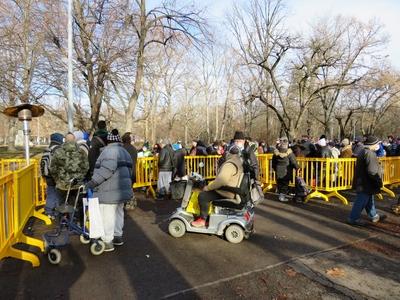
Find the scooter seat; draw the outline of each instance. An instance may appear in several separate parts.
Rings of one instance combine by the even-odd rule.
[[[240,203],[241,204],[236,204],[230,201],[216,201],[212,203],[214,204],[213,205],[218,207],[229,208],[240,210],[242,210],[244,208],[244,204]]]

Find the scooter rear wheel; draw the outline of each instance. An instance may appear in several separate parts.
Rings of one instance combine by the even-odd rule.
[[[81,234],[79,238],[81,243],[84,244],[89,244],[91,240],[90,239],[90,238],[83,234]]]
[[[234,224],[229,226],[228,226],[225,231],[225,238],[231,243],[232,243],[236,244],[242,242],[242,241],[244,237],[244,231],[242,227],[238,225]]]
[[[180,238],[181,237],[185,234],[186,230],[185,224],[180,220],[179,219],[175,219],[171,221],[168,227],[168,232],[169,230],[170,235],[176,238]]]

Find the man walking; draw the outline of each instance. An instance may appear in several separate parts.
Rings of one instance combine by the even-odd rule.
[[[370,220],[374,223],[381,221],[387,217],[384,215],[380,215],[376,212],[374,200],[374,195],[380,192],[383,185],[382,178],[382,170],[377,157],[376,152],[379,148],[379,144],[380,142],[377,137],[371,135],[367,137],[364,143],[364,148],[358,155],[353,182],[353,187],[356,191],[357,195],[348,220],[348,224],[362,226],[367,224],[361,220],[361,212],[365,209]]]

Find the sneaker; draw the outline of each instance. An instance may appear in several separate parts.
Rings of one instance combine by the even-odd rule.
[[[113,245],[117,246],[121,246],[125,243],[124,242],[121,236],[114,236],[113,243],[112,241]]]
[[[112,242],[108,243],[105,243],[105,247],[104,252],[110,252],[115,250],[114,246]]]
[[[356,220],[353,221],[353,220],[348,219],[347,222],[347,224],[354,226],[366,226],[367,224],[366,222],[360,219]]]
[[[381,222],[387,218],[387,216],[383,214],[381,215],[378,214],[373,218],[371,220],[372,223],[376,223]]]
[[[191,222],[191,224],[192,226],[198,228],[207,226],[206,225],[206,220],[202,218],[197,218],[195,221]]]
[[[56,218],[54,215],[48,214],[47,216],[50,220],[54,221]]]
[[[279,194],[279,198],[278,198],[280,202],[288,202],[288,200],[285,196],[284,194]]]

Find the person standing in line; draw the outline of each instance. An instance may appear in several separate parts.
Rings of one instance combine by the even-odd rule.
[[[124,215],[124,204],[132,199],[133,194],[132,187],[132,159],[128,152],[124,149],[118,130],[114,129],[107,135],[107,141],[108,145],[104,148],[96,162],[92,178],[85,186],[86,190],[93,189],[93,197],[99,199],[100,208],[105,234],[102,238],[106,246],[105,251],[108,252],[115,250],[114,246],[120,246],[124,244],[123,237]]]
[[[170,193],[170,184],[175,175],[174,172],[176,169],[176,160],[172,146],[170,142],[166,140],[164,148],[163,146],[159,155],[158,162],[159,174],[157,184],[157,199],[160,200],[165,199]]]
[[[61,195],[56,188],[56,184],[55,180],[51,174],[50,168],[52,159],[56,151],[61,148],[62,143],[63,145],[64,136],[60,133],[54,133],[50,135],[50,146],[44,150],[40,163],[41,176],[45,179],[46,183],[46,195],[45,214],[53,220],[56,216],[55,208],[59,205],[62,199]]]
[[[88,177],[91,177],[93,173],[94,167],[95,169],[95,164],[102,150],[107,144],[107,140],[108,132],[106,126],[106,121],[102,120],[98,122],[97,129],[92,138],[90,148],[88,153],[89,167]]]
[[[136,165],[138,154],[137,150],[132,144],[132,135],[129,131],[122,136],[122,141],[124,149],[130,154],[132,161],[132,183],[133,185],[136,181]],[[133,192],[133,196],[131,200],[126,203],[125,208],[129,210],[129,209],[133,210],[137,205],[137,201]]]
[[[371,135],[367,137],[364,143],[364,149],[358,153],[353,182],[353,189],[355,189],[357,195],[347,222],[351,225],[363,226],[367,224],[361,219],[361,212],[365,209],[369,219],[372,223],[376,223],[386,218],[386,215],[379,215],[376,210],[374,200],[374,195],[380,192],[380,191],[383,186],[382,176],[383,174],[382,169],[378,160],[376,153],[379,149],[380,140],[376,137]]]
[[[279,201],[284,202],[288,202],[286,196],[289,190],[289,183],[293,175],[293,169],[298,170],[299,168],[295,155],[289,147],[289,143],[287,137],[281,137],[278,148],[274,152],[272,160],[272,167],[276,174],[277,186],[278,191],[279,195]]]

